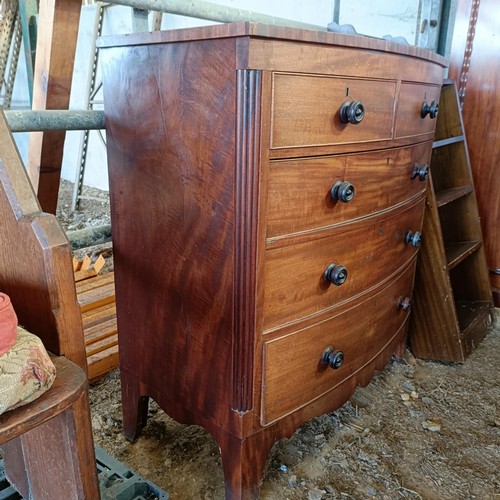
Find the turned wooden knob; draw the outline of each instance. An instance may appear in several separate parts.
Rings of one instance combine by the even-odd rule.
[[[343,352],[339,350],[335,350],[332,346],[328,346],[324,351],[322,355],[322,359],[321,360],[323,365],[331,367],[333,369],[338,369],[342,365],[344,360],[344,356]]]
[[[408,297],[400,297],[398,301],[398,308],[404,310],[402,311],[409,312],[411,309],[411,299]]]
[[[364,106],[361,102],[356,100],[357,101],[345,101],[342,105],[339,111],[340,115],[340,119],[343,124],[350,123],[356,125],[360,123],[363,119],[365,114],[365,110]]]
[[[347,270],[345,266],[338,264],[332,263],[329,264],[324,273],[324,277],[326,281],[335,285],[338,286],[342,285],[347,279]]]
[[[438,101],[434,100],[429,105],[428,103],[424,101],[422,105],[421,112],[421,118],[425,118],[428,114],[431,119],[435,119],[438,115],[439,105]]]
[[[417,247],[420,245],[422,237],[421,232],[417,231],[413,233],[411,230],[407,230],[405,237],[405,244],[409,244],[410,243],[413,247]]]
[[[420,167],[418,163],[415,163],[411,174],[411,179],[415,179],[417,176],[420,181],[424,181],[427,179],[429,171],[429,166],[428,164],[424,164]]]
[[[355,189],[353,184],[347,181],[341,182],[343,181],[338,181],[333,184],[330,190],[330,194],[333,201],[340,201],[346,203],[352,200],[355,194]]]

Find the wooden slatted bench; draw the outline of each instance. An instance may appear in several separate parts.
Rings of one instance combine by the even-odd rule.
[[[118,340],[114,284],[114,273],[110,272],[85,279],[76,283],[77,298],[81,309],[89,377],[91,381],[96,379],[118,366],[119,357],[118,352]]]

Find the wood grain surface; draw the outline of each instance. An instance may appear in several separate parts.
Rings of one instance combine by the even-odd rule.
[[[424,101],[430,105],[434,101],[439,101],[441,86],[439,85],[432,86],[412,83],[402,83],[400,91],[396,115],[395,138],[423,134],[434,131],[436,124],[436,118],[433,119],[428,115],[422,118],[421,111]]]
[[[63,357],[53,357],[52,360],[57,372],[57,376],[51,388],[28,406],[23,406],[15,410],[6,412],[0,416],[0,444],[3,444],[31,429],[40,425],[67,409],[83,394],[87,387],[87,380],[84,372],[76,365]]]
[[[425,190],[425,182],[410,178],[415,164],[423,165],[430,162],[431,142],[408,148],[390,149],[362,154],[274,161],[270,163],[268,184],[267,239],[322,227],[329,227],[372,214],[404,202]],[[331,200],[330,191],[335,182],[350,182],[355,188],[354,198],[347,203]]]
[[[414,263],[391,282],[390,286],[381,287],[367,299],[359,302],[349,310],[312,326],[264,344],[263,390],[262,423],[265,425],[332,390],[372,361],[398,333],[402,325],[408,319],[408,313],[399,308],[399,298],[411,297]],[[344,353],[344,362],[340,368],[333,369],[321,363],[323,352],[330,346]],[[358,343],[363,337],[363,349]]]
[[[271,148],[294,147],[358,142],[391,139],[393,130],[393,113],[396,89],[396,82],[362,80],[314,75],[292,75],[278,73],[274,75],[273,90]],[[364,119],[358,124],[343,124],[340,119],[339,110],[345,101],[360,101],[365,109]]]
[[[419,199],[418,203],[409,204],[404,211],[396,211],[390,215],[379,217],[369,223],[349,225],[329,236],[322,235],[316,240],[271,249],[266,252],[265,275],[265,300],[263,315],[264,330],[273,329],[287,322],[293,322],[335,306],[369,290],[381,282],[389,279],[415,255],[417,249],[405,242],[406,230],[417,231],[421,229],[422,220],[423,200]],[[347,268],[348,276],[346,282],[340,286],[327,283],[324,278],[324,272],[330,263],[341,264]]]

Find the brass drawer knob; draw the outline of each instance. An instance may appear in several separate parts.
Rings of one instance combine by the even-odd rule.
[[[410,312],[411,308],[411,299],[408,297],[400,297],[398,301],[398,309],[401,309],[406,312]]]
[[[411,244],[411,246],[415,247],[419,247],[420,243],[421,243],[422,237],[421,232],[417,231],[413,233],[411,230],[407,230],[406,234],[405,235],[405,244]]]
[[[335,285],[338,286],[342,285],[347,279],[347,270],[345,266],[338,264],[332,263],[329,264],[324,273],[324,277],[326,281]]]
[[[419,181],[424,181],[427,179],[429,171],[429,166],[428,164],[424,164],[420,167],[418,163],[415,163],[411,173],[411,179],[414,179],[418,177]]]
[[[343,181],[338,181],[333,184],[330,190],[330,196],[333,201],[339,201],[345,203],[347,203],[353,199],[355,194],[355,189],[353,184],[347,181],[341,182]]]
[[[365,114],[365,110],[364,106],[361,102],[356,100],[357,101],[345,101],[342,105],[339,111],[340,115],[340,119],[343,124],[350,123],[356,125],[360,123],[363,119]]]
[[[426,102],[424,101],[422,105],[421,112],[421,118],[425,118],[428,114],[431,119],[435,119],[438,115],[439,105],[438,101],[434,100],[435,101],[432,101],[430,105]]]
[[[335,350],[332,346],[328,346],[324,351],[322,355],[321,361],[323,365],[331,367],[333,369],[338,369],[343,364],[344,358],[344,353],[339,350]]]

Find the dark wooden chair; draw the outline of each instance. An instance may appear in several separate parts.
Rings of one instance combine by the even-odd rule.
[[[3,114],[0,109],[0,290],[10,296],[20,324],[41,339],[49,352],[54,355],[53,361],[57,369],[57,377],[52,387],[37,400],[0,416],[0,446],[3,450],[5,471],[9,482],[24,498],[50,500],[84,499],[95,500],[99,498],[99,491],[90,418],[86,364],[81,316],[76,297],[69,246],[63,231],[54,216],[42,212],[19,156]]]

